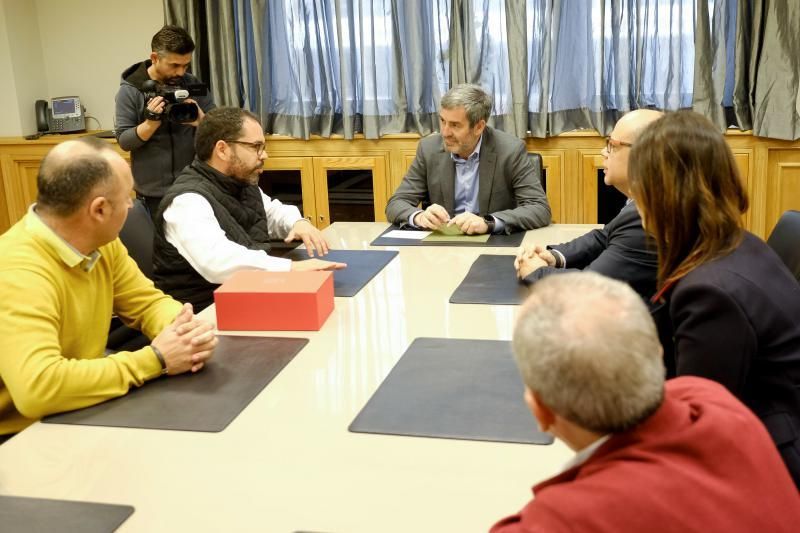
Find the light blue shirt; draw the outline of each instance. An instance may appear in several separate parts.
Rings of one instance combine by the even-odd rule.
[[[453,152],[450,155],[455,164],[456,171],[454,193],[454,214],[459,214],[465,212],[479,214],[479,202],[478,198],[479,188],[479,163],[482,135],[472,152],[465,160]],[[492,216],[495,221],[494,233],[501,233],[505,227],[502,220]],[[409,218],[409,225],[414,226],[413,222],[414,218],[420,211],[415,211]]]
[[[455,164],[456,176],[455,181],[454,210],[455,214],[466,212],[475,213],[479,213],[478,197],[479,179],[479,162],[482,139],[482,135],[473,152],[465,160],[456,154],[452,153],[450,155]]]

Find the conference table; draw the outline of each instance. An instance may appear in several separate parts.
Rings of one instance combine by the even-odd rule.
[[[399,250],[399,254],[354,297],[335,299],[335,309],[320,331],[219,332],[223,335],[257,335],[307,338],[310,342],[221,433],[151,430],[36,423],[0,447],[0,495],[7,495],[133,505],[135,511],[117,531],[124,532],[300,531],[333,532],[486,531],[495,521],[518,510],[531,498],[530,486],[559,472],[573,453],[559,441],[547,446],[368,434],[347,432],[349,425],[416,337],[510,340],[519,305],[453,305],[447,301],[479,254],[513,254],[516,248],[435,246],[370,247],[370,242],[388,227],[386,223],[335,223],[323,232],[333,248],[356,250],[380,249]],[[568,241],[598,226],[560,224],[528,232],[524,241],[546,244]],[[213,305],[200,315],[215,321]]]

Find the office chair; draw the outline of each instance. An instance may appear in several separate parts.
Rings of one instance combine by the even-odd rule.
[[[153,253],[154,225],[147,209],[142,201],[135,199],[119,235],[120,239],[127,249],[130,256],[137,264],[146,277],[152,278],[153,270],[152,251]],[[149,344],[150,340],[139,331],[128,327],[117,317],[113,317],[111,322],[106,350],[108,352],[137,350]]]
[[[528,152],[527,155],[533,167],[534,172],[540,183],[545,194],[547,193],[546,181],[544,176],[543,161],[541,155],[538,153]],[[556,223],[556,219],[552,219],[550,223]]]
[[[800,281],[800,211],[790,210],[784,213],[780,218],[777,224],[772,231],[767,241],[768,245],[772,248],[783,261],[798,281]]]
[[[128,216],[119,234],[120,239],[140,269],[148,278],[152,278],[153,272],[153,244],[155,228],[151,217],[144,203],[137,198],[133,202],[133,206],[129,211]]]
[[[541,155],[538,153],[528,152],[527,154],[530,161],[533,167],[535,175],[539,180],[545,192],[546,192],[546,185],[545,180],[543,174],[543,164]]]

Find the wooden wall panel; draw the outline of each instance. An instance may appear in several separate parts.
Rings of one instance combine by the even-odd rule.
[[[766,203],[764,212],[765,230],[765,238],[771,232],[783,212],[790,209],[800,210],[800,151],[774,150],[770,151],[766,184]]]
[[[25,214],[28,208],[37,199],[37,176],[41,157],[31,156],[9,156],[6,165],[11,175],[16,176],[16,186],[8,186],[4,183],[7,204],[6,209],[9,221],[15,222]]]
[[[752,178],[754,161],[752,150],[735,149],[733,153],[744,187],[750,200],[750,207],[743,217],[743,222],[746,227],[751,227],[751,223],[753,210],[753,201],[754,193],[753,189],[754,181]]]
[[[581,195],[579,199],[579,204],[582,208],[580,214],[580,219],[574,222],[581,223],[597,223],[597,218],[598,208],[597,204],[598,186],[598,171],[602,168],[603,162],[603,158],[599,154],[591,153],[581,150],[580,153],[582,173],[581,174]]]
[[[564,171],[564,151],[541,152],[544,172],[546,193],[551,210],[552,222],[559,223],[565,220],[565,214],[563,209]]]
[[[375,219],[383,221],[386,202],[402,180],[415,156],[419,136],[411,134],[396,134],[373,140],[360,137],[349,141],[339,137],[302,140],[273,135],[266,137],[268,158],[264,168],[300,170],[301,174],[305,215],[311,217],[320,228],[329,224],[327,188],[327,168],[363,168],[373,171],[374,207]],[[750,198],[751,207],[743,219],[747,228],[764,238],[768,235],[781,213],[787,209],[800,209],[800,141],[779,141],[755,137],[743,132],[728,132],[726,139],[732,149]],[[604,138],[591,131],[579,131],[545,139],[529,138],[525,140],[527,151],[541,153],[546,171],[547,192],[554,220],[559,223],[595,223],[597,219],[597,171],[602,165],[600,152],[604,145]],[[36,141],[26,141],[19,138],[0,138],[0,177],[3,183],[0,189],[0,231],[4,231],[20,217],[35,198],[35,177],[40,160],[53,145],[76,136],[67,135],[58,137],[44,137]]]

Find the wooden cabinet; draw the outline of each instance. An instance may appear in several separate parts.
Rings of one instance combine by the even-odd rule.
[[[333,216],[333,202],[349,203],[354,205],[371,203],[372,221],[386,221],[385,214],[385,208],[388,201],[386,168],[388,161],[386,155],[366,155],[341,157],[327,156],[314,158],[314,187],[317,217],[316,221],[317,227],[323,228],[336,221],[345,221],[346,215],[339,217]],[[371,183],[360,187],[348,186],[340,181],[335,188],[331,180],[331,172],[337,170],[367,170],[371,176]],[[358,180],[359,176],[355,175],[351,180]],[[359,179],[364,182],[364,177]]]
[[[744,218],[745,227],[762,238],[767,239],[782,213],[789,209],[800,210],[800,141],[783,141],[754,137],[744,133],[729,133],[726,138],[732,150],[748,194],[750,207]]]
[[[335,210],[336,205],[349,204],[360,207],[361,217],[370,221],[385,221],[385,207],[388,199],[387,186],[387,160],[383,155],[337,157],[333,156],[309,157],[270,156],[264,164],[265,171],[262,175],[262,187],[267,193],[288,203],[297,203],[292,201],[291,195],[282,197],[280,192],[272,192],[271,175],[278,171],[294,171],[296,178],[295,188],[301,192],[300,196],[303,214],[319,228],[323,228],[338,220],[343,221],[348,218],[347,214],[341,215],[341,210]],[[359,171],[354,178],[342,180],[338,171]],[[369,184],[364,184],[364,175],[368,175]],[[368,216],[363,217],[364,208],[369,212]],[[348,221],[355,220],[351,216]]]
[[[4,225],[0,229],[4,231],[24,215],[28,207],[35,201],[37,194],[36,180],[41,160],[53,145],[36,145],[16,144],[14,145],[0,147],[0,172],[2,176],[2,188],[3,202],[0,206],[0,223]]]
[[[562,199],[565,186],[564,179],[564,152],[560,151],[541,151],[543,171],[542,176],[543,184],[551,210],[551,214],[553,223],[559,223],[567,219]]]
[[[298,178],[299,183],[294,184],[296,188],[299,188],[300,194],[300,205],[303,216],[316,224],[317,218],[316,204],[315,202],[314,171],[313,158],[293,157],[270,157],[265,161],[264,168],[265,172],[262,173],[262,181],[270,182],[270,175],[277,171],[294,171]],[[266,189],[263,183],[261,189]],[[267,190],[268,195],[273,191]],[[295,204],[298,202],[287,202]],[[273,196],[280,196],[274,193]]]
[[[49,136],[33,141],[28,141],[21,138],[0,138],[0,179],[2,183],[0,190],[0,233],[5,231],[26,213],[30,205],[36,201],[37,193],[37,177],[41,161],[50,149],[57,144],[66,140],[78,138],[82,135],[71,135]],[[129,158],[127,153],[120,150],[114,141],[109,141],[118,152],[125,158]]]
[[[264,165],[263,186],[269,184],[271,171],[279,173],[282,181],[295,181],[294,190],[286,202],[301,205],[304,215],[320,228],[349,216],[340,206],[349,203],[358,208],[359,216],[373,221],[385,221],[385,207],[394,190],[398,187],[415,156],[419,136],[411,134],[387,135],[378,140],[337,138],[301,140],[273,135],[266,137],[268,158]],[[592,132],[580,131],[544,139],[526,138],[526,148],[543,156],[544,185],[555,223],[598,223],[598,216],[608,216],[609,207],[603,205],[605,188],[601,180],[603,138]],[[788,209],[800,209],[800,142],[778,141],[754,137],[746,133],[732,132],[725,137],[731,147],[750,199],[750,209],[744,216],[745,227],[766,239],[781,214]],[[21,217],[36,197],[36,175],[42,158],[52,146],[76,135],[66,135],[29,141],[18,138],[0,138],[0,231],[4,231]]]
[[[598,191],[598,185],[597,181],[598,171],[602,168],[603,162],[603,158],[598,154],[590,150],[581,149],[579,152],[581,167],[580,178],[579,199],[578,203],[581,208],[579,214],[579,223],[596,223],[598,220],[598,207],[597,203]]]
[[[304,213],[318,228],[324,228],[333,222],[346,220],[348,203],[352,212],[358,211],[358,217],[349,220],[385,221],[385,208],[391,194],[399,183],[413,157],[419,137],[412,135],[388,136],[380,140],[355,139],[347,140],[341,138],[300,140],[279,136],[266,136],[268,158],[265,165],[266,170],[287,170],[291,168],[300,172]]]
[[[776,224],[782,213],[790,209],[800,209],[800,151],[778,149],[769,151],[766,179],[764,183],[764,194],[763,227],[772,228]]]

